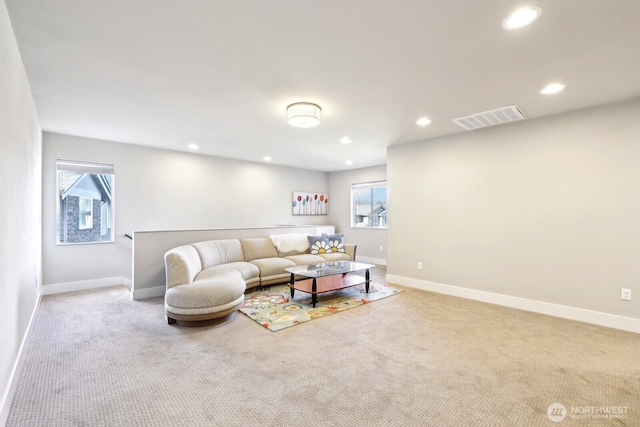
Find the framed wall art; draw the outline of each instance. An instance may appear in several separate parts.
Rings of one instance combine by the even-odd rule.
[[[292,203],[293,215],[328,215],[328,196],[326,193],[308,192],[294,192],[293,193]]]

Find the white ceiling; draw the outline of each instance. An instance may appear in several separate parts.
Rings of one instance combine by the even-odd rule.
[[[640,96],[640,0],[535,0],[527,4],[542,8],[542,16],[531,26],[511,32],[500,26],[507,14],[524,4],[518,0],[231,0],[108,0],[5,0],[32,89],[43,130],[184,151],[190,141],[200,145],[199,153],[261,162],[264,155],[272,155],[274,164],[326,171],[336,171],[385,163],[387,146],[466,131],[451,122],[453,118],[514,104],[530,119]],[[314,102],[322,106],[323,124],[311,129],[293,128],[286,123],[286,105],[300,101]],[[545,97],[537,92],[552,80],[568,85],[563,93]],[[423,128],[414,124],[421,115],[431,118],[432,124]],[[347,135],[354,141],[346,146],[339,141]]]

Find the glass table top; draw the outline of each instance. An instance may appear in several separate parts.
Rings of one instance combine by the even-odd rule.
[[[347,261],[332,261],[330,262],[326,262],[301,266],[285,268],[287,272],[298,275],[308,277],[317,277],[328,276],[370,269],[376,265],[366,263]]]

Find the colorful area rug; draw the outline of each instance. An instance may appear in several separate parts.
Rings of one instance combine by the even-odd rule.
[[[288,285],[275,285],[266,290],[256,291],[246,294],[244,305],[238,310],[271,331],[277,331],[315,319],[337,313],[403,292],[387,285],[375,283],[371,283],[369,293],[366,293],[364,284],[324,294],[319,294],[316,308],[312,307],[311,295],[297,290],[293,299],[290,298],[290,289]]]

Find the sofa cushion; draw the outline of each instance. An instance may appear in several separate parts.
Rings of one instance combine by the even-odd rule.
[[[244,280],[248,281],[255,278],[259,279],[260,274],[259,270],[256,265],[249,262],[243,262],[235,262],[224,265],[237,270],[241,273]]]
[[[165,253],[164,258],[165,264],[166,284],[167,288],[178,285],[191,283],[196,275],[201,271],[202,267],[200,258],[196,250],[190,245],[186,245],[171,249]]]
[[[269,258],[278,258],[278,253],[271,239],[267,237],[263,238],[249,238],[240,240],[244,255],[244,261],[251,261],[256,259]]]
[[[297,265],[291,260],[284,258],[274,257],[272,258],[267,258],[255,259],[250,262],[256,265],[259,269],[261,278],[267,278],[276,275],[284,275],[288,274],[284,269],[289,267],[293,267]]]
[[[320,263],[325,262],[324,258],[318,255],[308,254],[300,254],[287,256],[284,258],[291,260],[297,265],[306,265]]]
[[[239,262],[244,261],[243,250],[239,240],[237,239],[228,239],[224,240],[212,240],[195,243],[192,245],[197,251],[200,256],[203,270],[204,269],[217,265],[226,264],[233,262]]]
[[[197,281],[191,284],[176,286],[166,290],[165,301],[166,305],[177,308],[190,309],[207,308],[221,306],[232,303],[244,294],[245,289],[245,284],[239,273],[236,270],[228,269],[215,277],[204,280]]]
[[[203,280],[224,275],[229,270],[239,271],[243,280],[248,281],[255,278],[259,278],[260,273],[258,267],[254,264],[247,262],[235,262],[226,264],[210,267],[201,271],[201,272],[197,274],[194,281]]]
[[[319,255],[324,259],[325,262],[334,261],[340,261],[342,260],[353,261],[349,255],[345,253],[335,252],[330,252],[328,253]]]
[[[311,254],[316,255],[325,253],[329,251],[329,243],[328,239],[326,235],[314,236],[308,236],[308,241]]]

